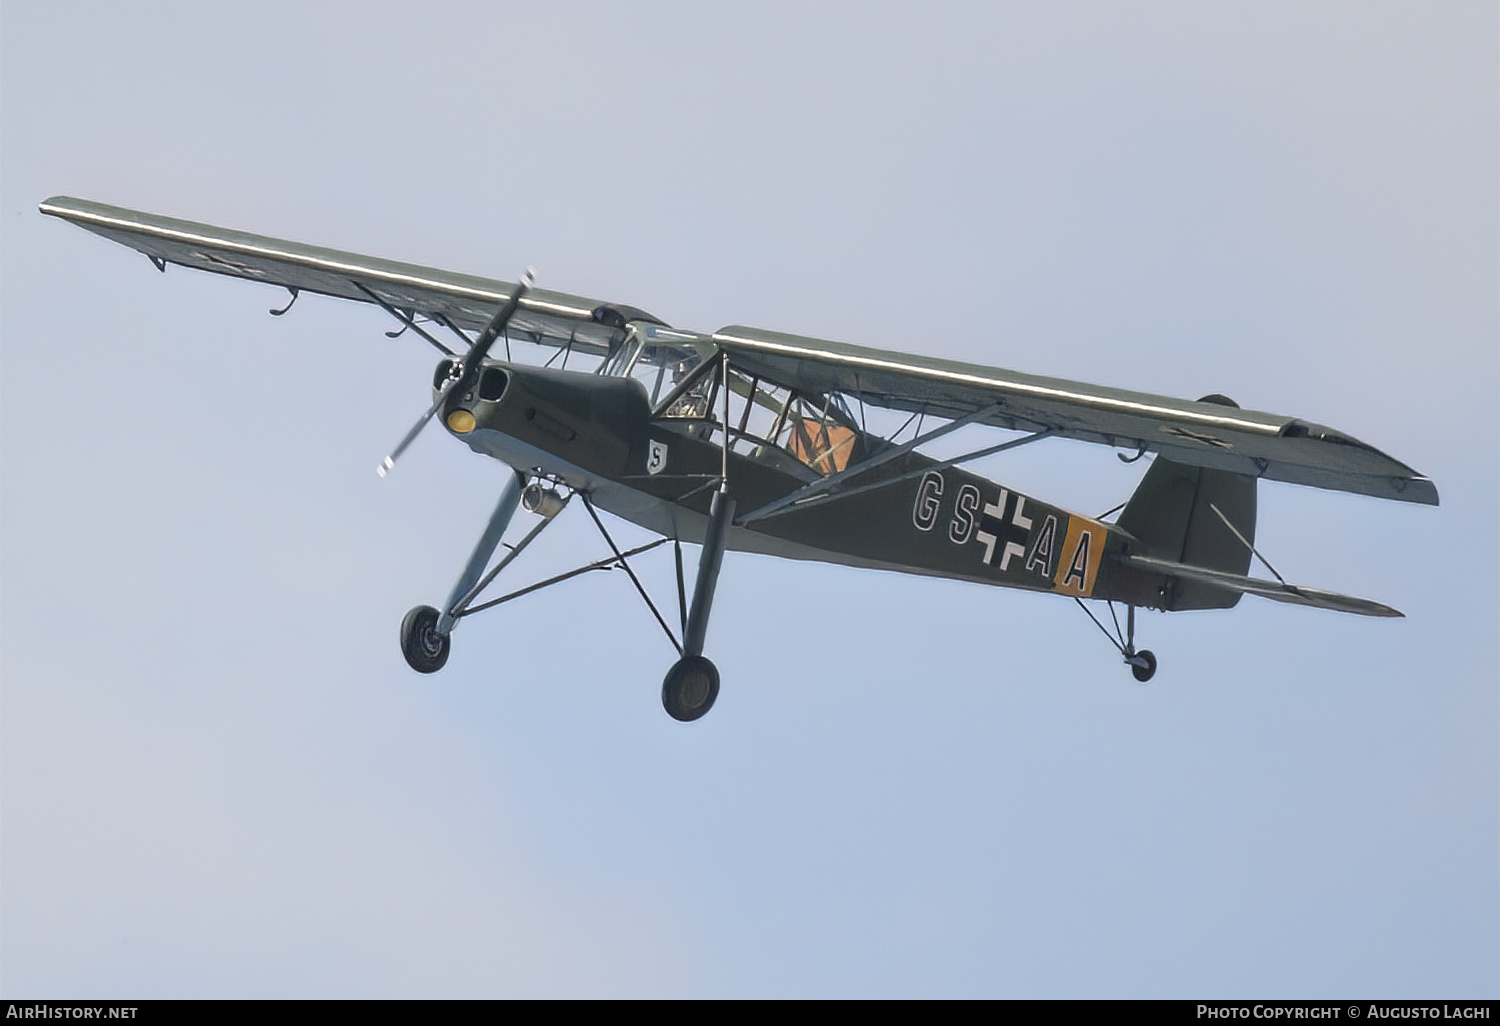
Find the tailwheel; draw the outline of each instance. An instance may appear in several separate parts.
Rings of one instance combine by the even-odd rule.
[[[718,696],[720,680],[718,671],[711,661],[701,655],[685,656],[674,664],[664,679],[662,691],[663,705],[668,714],[678,721],[689,722],[700,718],[710,710]]]
[[[413,670],[426,674],[437,672],[446,664],[450,649],[450,635],[438,633],[436,627],[440,614],[435,608],[428,606],[418,606],[407,612],[401,626],[401,646],[404,657]]]
[[[1157,660],[1153,652],[1149,650],[1141,650],[1125,660],[1131,667],[1132,674],[1137,681],[1143,683],[1150,681],[1156,672],[1157,666]]]
[[[1111,615],[1115,628],[1113,636],[1104,625],[1079,599],[1074,600],[1115,646],[1124,658],[1124,662],[1131,667],[1132,674],[1139,683],[1146,683],[1152,679],[1157,669],[1157,659],[1151,650],[1138,650],[1134,648],[1135,625],[1135,605],[1127,605],[1126,629],[1121,632],[1118,619],[1115,615],[1113,600],[1109,601]]]

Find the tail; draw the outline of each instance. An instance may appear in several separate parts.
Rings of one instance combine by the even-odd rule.
[[[1247,574],[1253,554],[1245,542],[1254,543],[1257,506],[1256,477],[1225,471],[1182,464],[1157,456],[1122,512],[1117,524],[1141,544],[1131,548],[1135,554],[1242,577]],[[1229,608],[1239,603],[1240,591],[1185,577],[1174,577],[1159,599],[1159,607],[1169,610]],[[1242,541],[1223,523],[1225,517],[1246,539]],[[1209,396],[1205,400],[1235,405],[1224,397]],[[1211,506],[1217,507],[1223,518],[1215,514]]]
[[[1159,457],[1151,465],[1121,514],[1117,525],[1132,536],[1134,543],[1111,559],[1112,564],[1124,571],[1100,596],[1169,611],[1234,607],[1244,592],[1278,601],[1376,617],[1400,617],[1404,614],[1384,604],[1316,588],[1288,584],[1272,569],[1276,582],[1248,576],[1254,541],[1257,505],[1256,477],[1183,464]],[[1211,395],[1199,401],[1237,406],[1224,396]]]

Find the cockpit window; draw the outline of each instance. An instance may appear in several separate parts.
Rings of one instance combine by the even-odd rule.
[[[702,359],[695,354],[689,354],[684,359],[677,361],[670,371],[672,391],[676,396],[660,415],[672,419],[709,419],[711,401],[718,382],[712,368],[702,366]]]
[[[856,431],[842,425],[825,421],[814,421],[809,418],[797,417],[792,420],[785,446],[790,453],[825,476],[844,470],[848,466],[858,435]]]
[[[607,376],[633,377],[645,387],[653,408],[669,395],[677,385],[715,351],[715,347],[700,335],[678,331],[663,326],[637,321],[630,324],[624,339],[599,365],[597,373]]]
[[[656,416],[668,419],[704,421],[710,426],[705,438],[727,432],[731,450],[757,458],[791,458],[825,476],[841,471],[862,454],[861,434],[839,396],[808,396],[731,365],[728,372],[727,425],[719,423],[724,415],[725,400],[718,390],[725,377],[718,359],[682,361],[670,371],[675,387],[668,392]]]

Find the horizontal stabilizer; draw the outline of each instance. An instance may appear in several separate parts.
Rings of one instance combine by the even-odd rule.
[[[1183,578],[1227,589],[1283,602],[1317,607],[1368,616],[1389,617],[1404,617],[1400,611],[1376,602],[1320,589],[1286,584],[1144,556],[1123,556],[1118,560],[1123,564],[1148,572]]]

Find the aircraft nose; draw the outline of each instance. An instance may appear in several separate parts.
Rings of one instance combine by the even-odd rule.
[[[503,397],[510,383],[511,375],[504,369],[494,366],[485,366],[480,374],[477,383],[452,399],[451,405],[444,417],[445,425],[456,434],[466,434],[474,431],[478,424],[475,408],[478,403],[496,403]],[[440,378],[454,366],[453,361],[446,361],[437,369]]]

